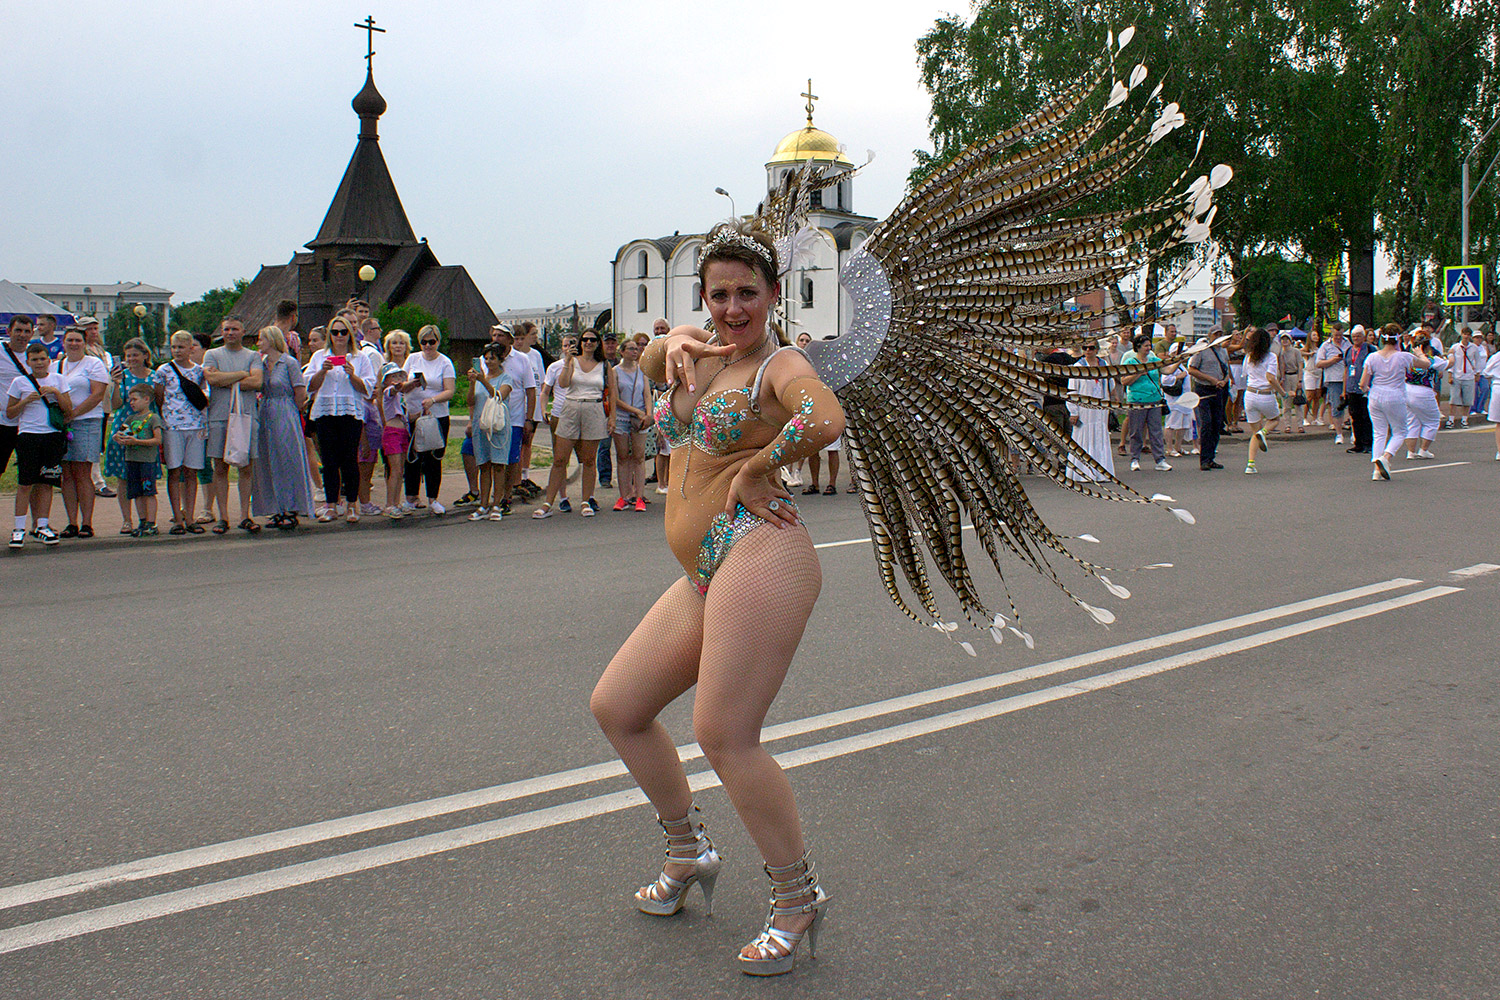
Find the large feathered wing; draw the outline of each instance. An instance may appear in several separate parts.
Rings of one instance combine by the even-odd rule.
[[[1037,346],[1077,343],[1088,336],[1092,314],[1065,306],[1083,292],[1107,287],[1181,244],[1206,241],[1214,212],[1212,191],[1229,180],[1229,167],[1220,167],[1184,186],[1187,171],[1157,200],[1135,209],[1089,212],[1088,204],[1133,170],[1154,144],[1185,121],[1175,103],[1156,109],[1158,88],[1143,102],[1128,100],[1146,73],[1137,66],[1122,83],[1111,73],[1129,31],[1100,58],[1095,73],[1028,119],[967,149],[919,185],[849,260],[840,279],[855,305],[851,328],[835,340],[810,344],[814,365],[845,408],[844,452],[863,501],[884,585],[893,600],[912,618],[946,629],[928,575],[928,560],[953,591],[969,619],[998,635],[1007,618],[993,612],[969,572],[961,533],[966,521],[1000,574],[1005,553],[1047,576],[1102,623],[1114,616],[1074,595],[1051,564],[1054,556],[1100,579],[1115,596],[1129,596],[1049,529],[1031,504],[1011,457],[1072,491],[1121,503],[1171,503],[1171,497],[1144,497],[1102,469],[1035,405],[1035,398],[1078,370],[1033,360]],[[785,241],[794,237],[806,196],[798,187],[818,183],[811,163],[770,204],[776,211],[763,221]],[[1096,482],[1068,476],[1070,463],[1103,477]],[[898,571],[923,612],[914,611],[898,587]],[[1089,377],[1118,377],[1121,368],[1090,368]],[[1112,405],[1103,400],[1066,394],[1082,406]],[[1158,298],[1175,295],[1190,273]]]

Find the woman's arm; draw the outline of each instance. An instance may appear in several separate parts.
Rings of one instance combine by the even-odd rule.
[[[643,353],[640,364],[651,381],[659,383],[680,383],[688,385],[689,391],[695,391],[694,362],[708,356],[728,356],[734,352],[733,345],[711,345],[707,343],[712,335],[700,328],[680,325],[665,336],[651,342]]]
[[[563,388],[567,388],[571,386],[573,373],[575,365],[575,356],[570,354],[565,360],[563,365],[558,374],[557,385]]]
[[[108,382],[102,382],[90,379],[91,391],[82,403],[78,404],[74,411],[75,414],[80,416],[96,408],[102,401],[109,386]]]
[[[773,364],[767,372],[763,392],[792,414],[779,435],[747,461],[740,474],[769,477],[775,469],[818,454],[843,433],[845,425],[844,413],[836,397],[819,379],[805,358],[788,352],[783,363]]]
[[[359,395],[368,397],[369,391],[365,376],[359,374],[360,368],[369,373],[368,378],[372,384],[374,379],[373,368],[368,358],[362,353],[348,355],[347,357],[357,359],[352,365],[346,358],[346,373],[351,388]]]
[[[448,376],[443,378],[443,389],[430,398],[427,403],[434,404],[451,400],[456,391],[456,381],[454,377]]]

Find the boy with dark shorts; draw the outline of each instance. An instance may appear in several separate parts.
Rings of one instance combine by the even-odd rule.
[[[115,434],[115,441],[123,446],[126,498],[136,502],[138,525],[131,533],[136,538],[157,535],[158,531],[155,521],[157,513],[156,484],[158,472],[158,458],[163,440],[163,420],[150,409],[155,389],[141,382],[129,390],[128,403],[133,412],[124,429]]]

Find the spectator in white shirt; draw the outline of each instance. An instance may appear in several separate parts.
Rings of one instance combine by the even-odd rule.
[[[74,537],[93,538],[92,522],[96,494],[91,475],[92,465],[102,452],[104,420],[103,401],[112,381],[105,363],[87,352],[84,334],[76,328],[70,328],[63,337],[63,353],[53,363],[52,371],[64,377],[73,406],[68,435],[68,447],[63,459],[62,493],[69,523],[60,536],[64,538]]]
[[[1462,426],[1468,427],[1468,415],[1475,402],[1476,376],[1485,368],[1485,353],[1483,347],[1474,340],[1470,329],[1465,325],[1460,334],[1460,338],[1449,350],[1449,366],[1446,378],[1450,388],[1446,426],[1453,429],[1455,418],[1461,419]]]
[[[1335,444],[1344,444],[1344,427],[1346,419],[1346,405],[1343,399],[1347,366],[1345,355],[1348,346],[1344,336],[1344,323],[1335,322],[1328,340],[1320,346],[1315,356],[1316,367],[1320,370],[1323,401],[1328,413],[1329,423],[1335,431]]]

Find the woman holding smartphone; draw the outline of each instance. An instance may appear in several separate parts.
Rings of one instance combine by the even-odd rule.
[[[419,353],[408,358],[405,365],[409,378],[405,384],[407,415],[413,422],[426,415],[435,418],[440,428],[442,445],[429,451],[415,452],[415,433],[405,469],[406,502],[416,509],[418,489],[425,481],[428,506],[434,515],[445,514],[445,509],[438,499],[441,483],[443,458],[449,431],[449,401],[455,393],[457,371],[451,360],[439,351],[440,329],[429,323],[418,330]]]
[[[349,524],[359,521],[358,497],[359,477],[357,457],[365,410],[365,400],[374,384],[374,373],[368,359],[354,344],[352,327],[344,317],[336,316],[327,326],[328,346],[314,353],[308,364],[310,375],[306,391],[312,396],[310,419],[316,433],[322,458],[326,506],[317,519],[321,522],[331,522],[337,516],[346,516]]]

